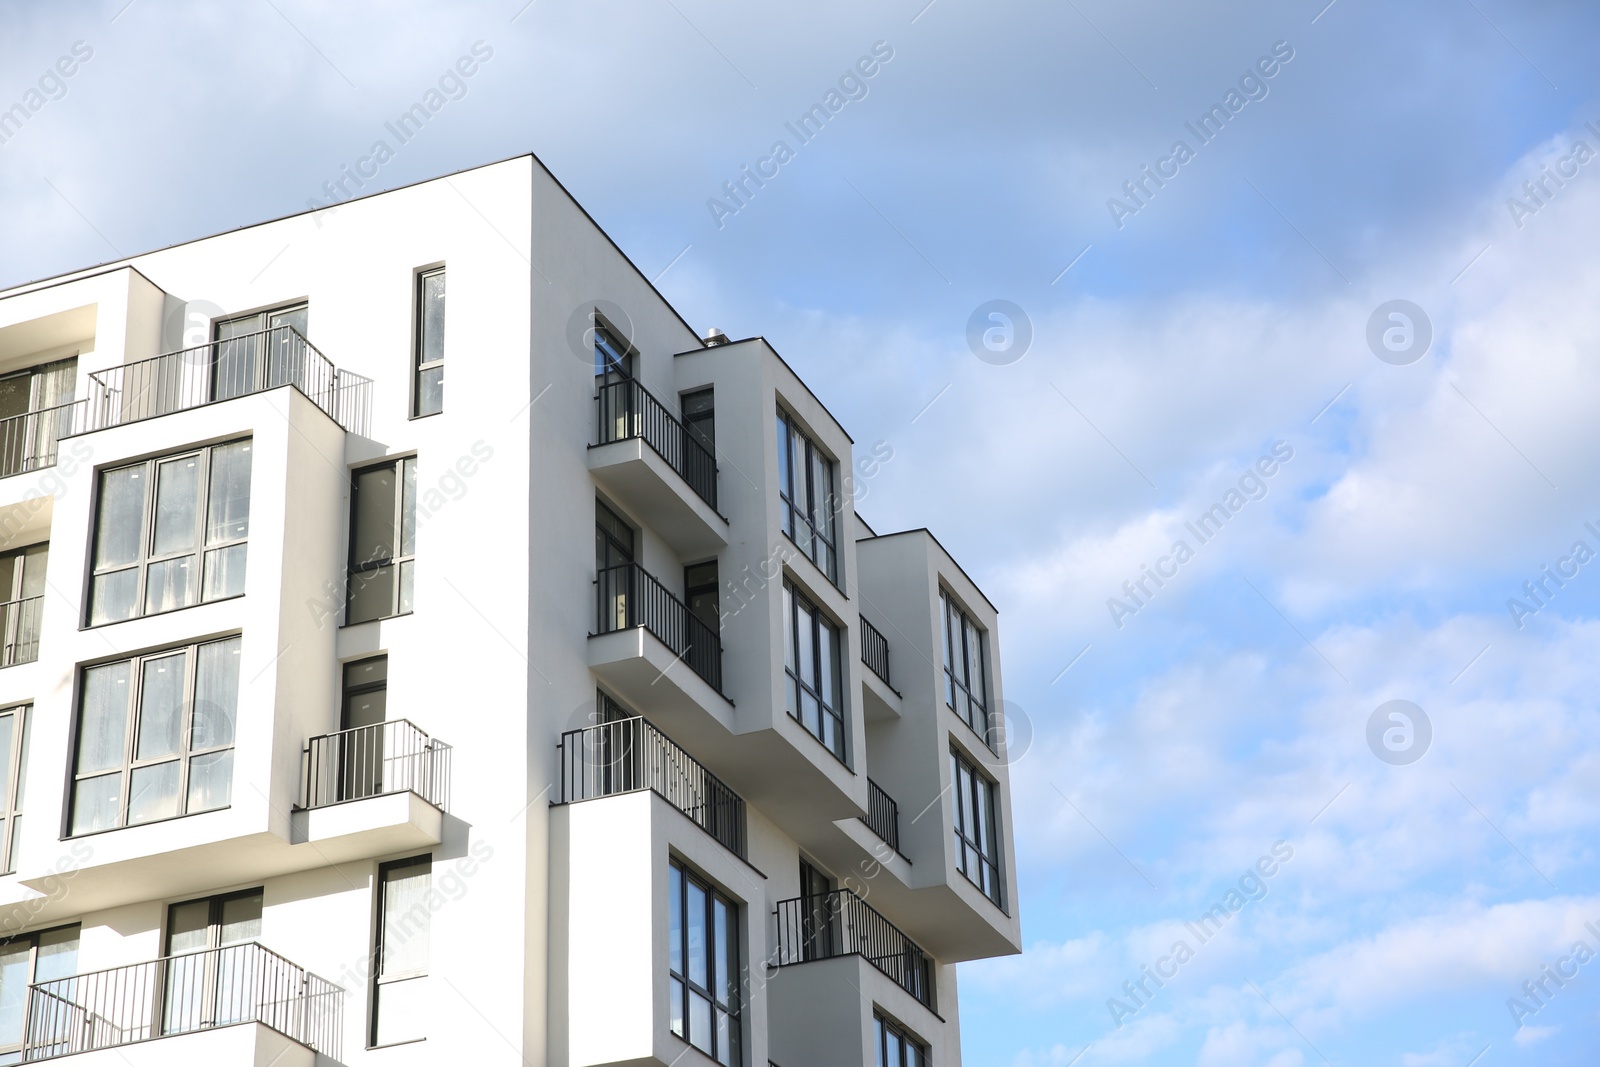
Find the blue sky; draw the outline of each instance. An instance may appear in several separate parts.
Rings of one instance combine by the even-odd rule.
[[[1600,398],[1600,160],[1574,161],[1577,141],[1600,154],[1596,8],[1559,0],[1128,3],[817,2],[774,11],[712,0],[316,5],[300,0],[211,5],[118,0],[77,6],[0,3],[0,100],[9,106],[79,40],[94,54],[0,151],[0,284],[10,284],[302,209],[478,40],[494,55],[368,188],[399,185],[532,149],[695,325],[768,336],[861,442],[888,441],[896,456],[867,486],[861,510],[879,529],[928,524],[1002,609],[1006,695],[1035,735],[1012,769],[1026,953],[962,968],[963,1049],[974,1067],[1124,1064],[1441,1066],[1590,1063],[1600,1022],[1600,958],[1537,1006],[1522,991],[1581,940],[1600,953],[1596,834],[1600,818],[1600,561],[1579,569],[1536,614],[1514,621],[1506,602],[1583,540],[1600,551],[1600,481],[1593,413]],[[1119,1027],[1107,1002],[1140,974],[1280,840],[1292,851],[1251,903]],[[1279,442],[1293,457],[1134,613],[1115,620],[1108,605]],[[969,315],[992,298],[1020,305],[1033,327],[1027,353],[1003,366],[978,360],[966,341]],[[1375,308],[1399,298],[1420,306],[1434,334],[1426,354],[1401,366],[1378,360],[1365,335]],[[1416,763],[1384,763],[1367,745],[1368,718],[1394,698],[1424,708],[1434,736]],[[878,44],[893,51],[820,134],[802,146],[785,130]],[[795,156],[721,226],[706,202],[782,138]],[[1194,154],[1119,227],[1107,202],[1180,140]],[[1290,53],[1208,144],[1186,130],[1275,50]],[[1522,184],[1563,168],[1572,175],[1530,202]],[[1508,997],[1539,1010],[1514,1024]]]

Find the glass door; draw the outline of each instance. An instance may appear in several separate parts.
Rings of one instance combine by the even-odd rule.
[[[222,400],[258,392],[286,384],[296,384],[306,391],[304,336],[308,327],[308,305],[301,305],[240,317],[216,323],[212,356],[212,400]]]
[[[169,912],[161,1034],[184,1033],[258,1018],[261,994],[256,955],[248,946],[261,935],[262,889],[256,889],[172,905]]]
[[[385,778],[398,777],[391,772],[400,771],[399,778],[404,781],[406,767],[391,768],[394,757],[385,750],[385,731],[382,726],[386,716],[387,656],[378,656],[345,665],[340,743],[338,754],[338,786],[337,799],[341,801],[375,796],[385,792]],[[390,781],[389,790],[395,789],[395,783]]]

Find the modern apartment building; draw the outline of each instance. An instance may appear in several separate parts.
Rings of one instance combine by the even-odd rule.
[[[995,608],[927,530],[877,534],[852,509],[853,486],[888,450],[860,449],[766,340],[698,337],[532,155],[0,292],[0,768],[0,1064],[63,1058],[100,1065],[516,1064],[953,1065],[960,1061],[955,964],[1020,948]]]

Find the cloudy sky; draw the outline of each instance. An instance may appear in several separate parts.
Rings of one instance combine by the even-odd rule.
[[[313,3],[309,0],[0,4],[0,108],[22,99],[75,43],[92,52],[0,148],[0,286],[301,210],[361,157],[478,41],[493,55],[364,191],[401,184],[534,150],[694,325],[769,337],[862,442],[888,442],[895,457],[866,487],[860,510],[880,529],[930,525],[1002,610],[1005,682],[1014,725],[1032,725],[1013,773],[1025,954],[962,968],[963,1046],[973,1067],[1124,1064],[1442,1066],[1591,1063],[1600,1024],[1600,954],[1600,557],[1600,252],[1600,10],[1579,0],[1128,0],[739,4],[710,0]],[[784,141],[790,150],[774,177],[737,202],[722,190]],[[785,128],[833,89],[844,105],[808,144]],[[1244,881],[1224,929],[1203,943],[1186,927]],[[1219,503],[1227,522],[1202,540],[1189,526]],[[1000,321],[973,315],[995,299],[1019,308]],[[1130,996],[1146,965],[1173,976]],[[876,48],[872,78],[844,78]]]

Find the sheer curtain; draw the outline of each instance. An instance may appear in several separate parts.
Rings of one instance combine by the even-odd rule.
[[[58,439],[71,428],[71,408],[59,408],[75,399],[77,371],[77,358],[73,357],[39,366],[32,376],[32,389],[31,410],[43,413],[32,417],[30,459],[30,467],[40,467],[54,464]]]

